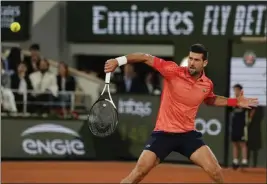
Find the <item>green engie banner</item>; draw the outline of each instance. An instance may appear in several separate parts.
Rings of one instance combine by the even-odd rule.
[[[2,119],[2,158],[6,158],[10,159],[15,158],[36,159],[41,158],[54,159],[86,157],[90,158],[95,156],[93,150],[90,150],[90,144],[85,144],[85,139],[81,133],[81,130],[83,123],[79,121],[58,120],[30,119]]]
[[[140,95],[136,96],[122,95],[115,95],[113,98],[118,108],[119,114],[119,123],[117,131],[112,135],[106,138],[99,138],[92,136],[85,122],[81,121],[33,119],[2,119],[2,158],[7,159],[14,159],[18,158],[23,159],[92,159],[105,160],[128,159],[137,159],[141,152],[154,127],[160,102],[160,98],[156,96],[146,96]],[[202,105],[196,119],[196,128],[203,133],[205,141],[212,149],[220,162],[223,162],[224,134],[224,108],[215,108],[209,107]],[[187,159],[177,154],[172,154],[166,159],[172,161],[183,161]]]
[[[239,36],[262,36],[266,35],[266,5],[261,2],[178,2],[174,1],[170,2],[135,2],[131,1],[123,2],[118,1],[112,2],[91,1],[89,2],[67,2],[67,40],[73,42],[88,42],[92,41],[96,42],[105,41],[103,42],[134,41],[152,41],[156,42],[161,41],[169,41],[174,39],[178,36],[193,36],[197,37],[206,36],[222,36],[226,37]]]

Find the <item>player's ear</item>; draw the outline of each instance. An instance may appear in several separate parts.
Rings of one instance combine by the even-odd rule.
[[[205,59],[204,62],[203,66],[206,67],[208,63],[207,59],[206,61]]]

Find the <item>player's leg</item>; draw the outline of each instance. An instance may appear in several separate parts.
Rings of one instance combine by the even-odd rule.
[[[152,169],[160,163],[160,159],[158,158],[154,152],[148,150],[144,150],[140,156],[137,163],[135,167],[128,176],[121,181],[121,183],[139,183],[151,170]]]
[[[215,156],[208,146],[204,145],[198,149],[190,156],[190,160],[201,167],[216,183],[223,183],[223,177],[222,170]]]
[[[239,155],[239,151],[238,153],[239,147],[238,142],[234,142],[236,141],[232,142],[232,156],[233,160],[232,161],[232,165],[233,169],[237,169],[239,166],[239,161],[238,157]]]
[[[247,146],[248,134],[248,130],[246,125],[244,125],[240,143],[240,146],[242,155],[242,159],[241,166],[243,167],[247,167],[248,165],[248,158],[247,154],[248,152]]]
[[[245,141],[241,142],[240,143],[241,151],[242,155],[242,159],[241,166],[243,167],[247,167],[248,166],[247,151],[247,145]]]
[[[121,181],[121,183],[139,183],[150,171],[162,161],[166,158],[165,157],[169,155],[173,148],[175,143],[175,139],[172,139],[172,137],[164,134],[165,133],[152,133],[151,138],[150,138],[145,146],[144,150],[141,155],[135,167],[128,176]]]
[[[223,183],[222,169],[221,168],[216,158],[208,146],[207,147],[202,139],[202,134],[198,132],[194,131],[190,131],[192,132],[185,133],[183,136],[182,143],[176,151],[177,151],[182,154],[188,158],[193,162],[199,166],[217,183]]]
[[[232,143],[233,153],[232,168],[235,170],[239,168],[240,165],[239,158],[240,143],[242,138],[243,130],[242,132],[242,127],[239,126],[240,122],[234,122],[232,126],[232,129],[231,138],[233,145]]]

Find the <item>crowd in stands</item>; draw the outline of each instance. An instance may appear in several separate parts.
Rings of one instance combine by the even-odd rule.
[[[118,71],[114,74],[113,78],[113,82],[116,84],[116,88],[118,93],[137,94],[139,94],[160,95],[161,93],[160,80],[159,75],[156,71],[150,70],[143,75],[144,77],[135,71],[134,65],[128,64],[123,67],[123,72]]]
[[[77,87],[75,78],[69,74],[68,65],[63,62],[58,62],[58,70],[57,75],[49,71],[49,63],[47,59],[42,57],[40,47],[38,44],[33,44],[29,47],[30,55],[24,55],[19,47],[12,47],[7,57],[1,57],[1,95],[2,99],[1,103],[2,111],[11,112],[20,112],[25,113],[25,112],[41,114],[42,113],[51,113],[51,110],[58,110],[60,109],[69,110],[71,105],[71,96]],[[142,75],[135,70],[134,65],[127,64],[123,68],[119,68],[113,73],[112,81],[116,86],[117,93],[139,94],[161,95],[160,79],[158,73],[153,70],[149,70]]]
[[[50,113],[51,109],[69,109],[71,97],[69,92],[75,91],[76,83],[74,77],[70,76],[68,70],[68,65],[61,61],[58,66],[58,71],[57,75],[49,71],[49,61],[41,56],[40,47],[38,44],[32,44],[29,50],[31,54],[28,56],[23,55],[21,49],[17,47],[11,48],[9,55],[5,58],[1,57],[1,94],[2,98],[1,102],[2,111],[13,112],[22,112],[26,111],[32,113]]]

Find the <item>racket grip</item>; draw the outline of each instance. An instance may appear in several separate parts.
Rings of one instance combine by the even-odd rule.
[[[108,84],[110,83],[111,73],[111,72],[107,73],[106,74],[105,79],[105,83]]]

